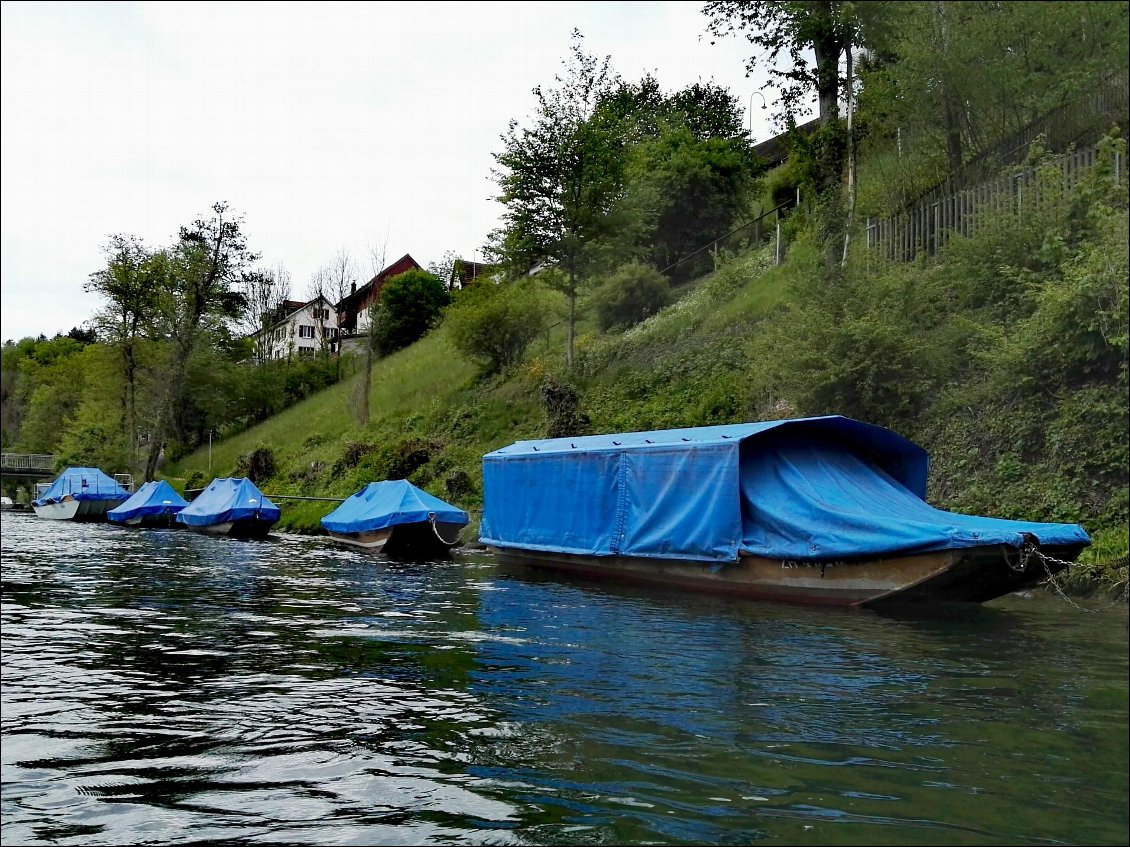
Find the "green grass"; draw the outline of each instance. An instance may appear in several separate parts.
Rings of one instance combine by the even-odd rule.
[[[682,288],[676,302],[625,332],[600,333],[583,313],[577,324],[576,363],[571,372],[564,363],[567,327],[563,318],[552,319],[548,332],[529,347],[525,362],[504,375],[483,376],[451,346],[441,327],[417,343],[373,365],[369,424],[358,426],[355,412],[361,375],[358,361],[346,379],[259,425],[213,444],[210,474],[206,447],[164,468],[165,476],[181,482],[195,471],[210,478],[233,475],[240,458],[261,447],[270,448],[277,464],[274,478],[259,482],[265,493],[344,498],[369,482],[403,475],[421,487],[470,511],[473,520],[467,537],[475,537],[482,503],[481,456],[516,440],[544,437],[546,421],[540,390],[548,378],[574,385],[595,432],[614,432],[787,417],[798,411],[765,376],[776,363],[766,359],[766,345],[751,342],[777,320],[776,337],[781,337],[780,314],[813,259],[799,242],[785,265],[774,267],[772,245],[723,260],[718,270]],[[1100,566],[1126,553],[1127,534],[1100,533],[1078,569],[1094,579],[1125,582],[1125,570],[1108,573]],[[337,503],[282,502],[281,530],[320,533],[320,521]],[[935,476],[960,475],[960,467],[937,467]],[[972,419],[952,422],[962,432],[976,426]]]

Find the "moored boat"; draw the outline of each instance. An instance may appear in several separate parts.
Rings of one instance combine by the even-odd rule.
[[[129,526],[170,528],[176,525],[175,517],[189,503],[165,481],[148,481],[124,502],[107,512],[107,519],[111,522]]]
[[[449,554],[469,520],[466,512],[418,488],[406,480],[388,480],[369,484],[348,498],[336,509],[321,520],[321,524],[331,537],[344,543],[395,557],[425,558]]]
[[[242,538],[265,538],[281,515],[279,508],[266,497],[262,493],[251,480],[244,478],[217,478],[212,481],[194,500],[177,513],[176,522],[190,529],[203,532]]]
[[[485,455],[483,461],[484,510],[479,539],[504,561],[560,570],[588,578],[646,582],[759,599],[846,606],[878,606],[909,602],[983,602],[1032,585],[1066,567],[1091,540],[1079,525],[1015,521],[945,512],[925,502],[929,458],[924,449],[890,430],[839,416],[520,442]]]
[[[104,521],[109,510],[129,498],[130,491],[119,482],[97,468],[81,467],[68,467],[32,501],[33,510],[38,517],[56,520]]]

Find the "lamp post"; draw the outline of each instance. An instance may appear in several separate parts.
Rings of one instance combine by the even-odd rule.
[[[209,475],[211,474],[212,462],[212,440],[213,430],[210,428],[208,432],[208,471]]]
[[[758,90],[756,90],[751,93],[749,101],[749,107],[747,111],[749,118],[749,128],[748,132],[751,142],[753,141],[752,130],[752,110],[753,96],[757,95],[761,97],[763,110],[767,109],[767,103],[763,94]]]

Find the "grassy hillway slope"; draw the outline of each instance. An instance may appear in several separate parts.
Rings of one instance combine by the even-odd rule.
[[[1124,207],[1079,237],[1078,244],[1042,269],[1028,256],[1049,254],[1046,220],[1003,223],[979,239],[959,240],[932,264],[888,265],[860,253],[839,278],[829,277],[825,252],[799,221],[792,227],[788,261],[777,268],[767,247],[720,259],[718,269],[684,288],[673,304],[627,331],[602,333],[582,322],[573,372],[565,369],[563,326],[532,345],[523,364],[503,375],[483,376],[453,348],[442,326],[412,346],[374,364],[370,423],[355,424],[358,373],[257,426],[213,445],[210,474],[206,448],[166,467],[165,475],[183,482],[239,473],[240,460],[268,450],[274,466],[255,478],[265,493],[344,498],[371,481],[403,477],[473,513],[465,538],[475,539],[481,506],[481,455],[516,440],[546,436],[547,415],[542,393],[547,384],[573,388],[594,432],[613,432],[838,413],[890,427],[925,446],[934,457],[929,499],[940,508],[1002,517],[1083,523],[1097,542],[1085,558],[1101,561],[1125,554],[1127,543],[1125,359],[1125,302],[1116,303],[1119,285],[1125,288],[1126,214]],[[1085,366],[1061,362],[1069,335],[1048,328],[1075,326],[1096,279],[1104,280],[1101,303],[1111,303],[1115,343],[1097,347],[1090,336],[1078,340]],[[280,529],[314,533],[335,503],[284,503]]]

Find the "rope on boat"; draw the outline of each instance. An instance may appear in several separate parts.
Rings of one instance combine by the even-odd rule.
[[[1099,608],[1089,608],[1081,606],[1068,596],[1050,569],[1048,562],[1063,566],[1065,570],[1078,563],[1055,558],[1043,553],[1032,543],[1028,543],[1018,552],[1018,567],[1013,565],[1005,554],[1005,563],[1013,570],[1021,572],[1027,569],[1029,561],[1033,558],[1038,559],[1043,566],[1049,583],[1060,597],[1078,610],[1090,613],[1104,612],[1117,605],[1126,604],[1126,581],[1113,582],[1115,594],[1110,602]],[[1126,554],[1108,564],[1111,568],[1125,567],[1129,559]]]
[[[454,540],[449,541],[442,536],[438,529],[435,512],[429,513],[428,520],[436,536],[441,542],[449,547],[454,546],[462,540],[463,533],[466,529],[466,525],[459,530]]]

